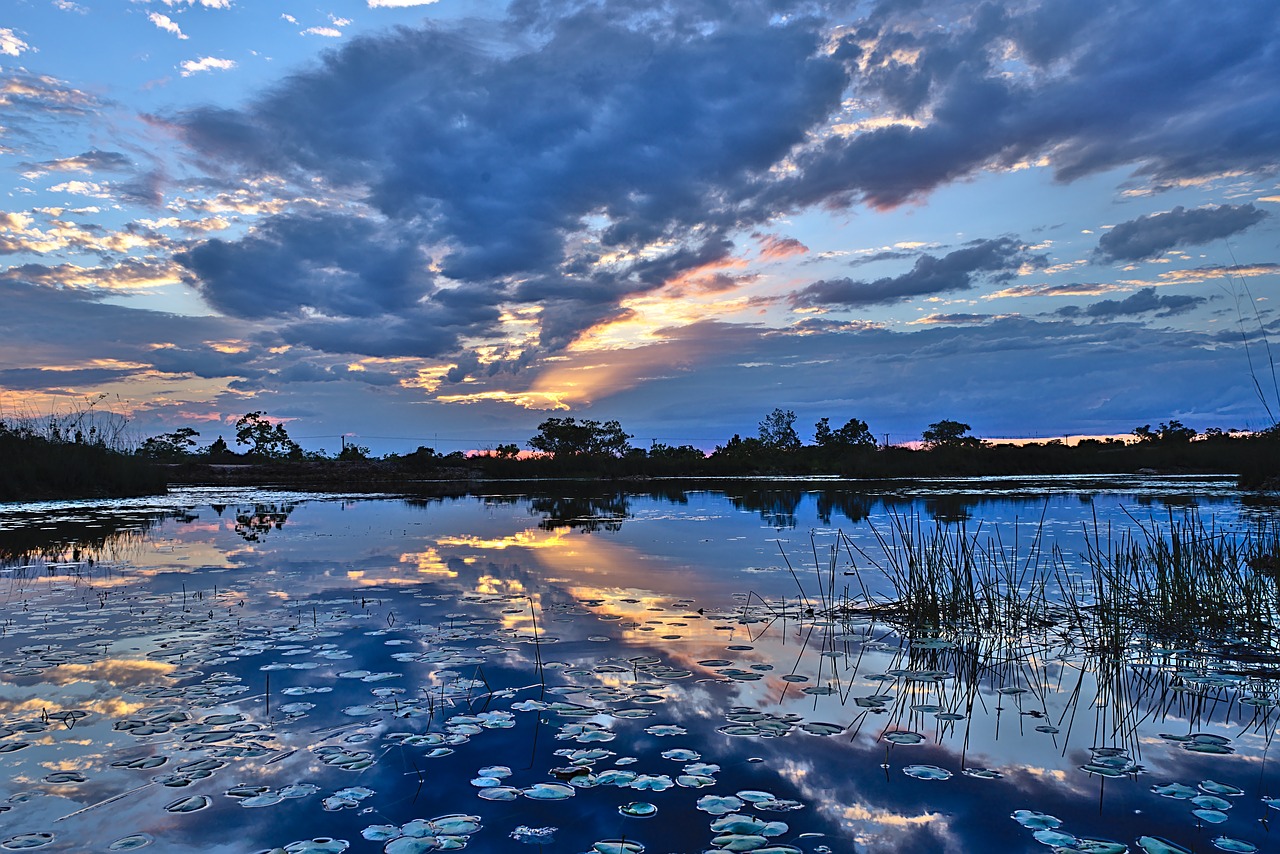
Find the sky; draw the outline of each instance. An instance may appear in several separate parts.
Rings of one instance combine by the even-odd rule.
[[[655,442],[711,447],[750,434],[774,407],[793,411],[803,441],[819,418],[865,420],[877,437],[905,443],[942,418],[964,422],[980,437],[1112,435],[1175,418],[1196,429],[1261,429],[1280,419],[1276,299],[1280,276],[1280,3],[1120,0],[822,2],[818,0],[516,0],[510,4],[453,0],[9,0],[0,16],[0,417],[39,417],[91,408],[124,414],[138,439],[190,426],[207,445],[249,411],[265,412],[310,451],[356,442],[379,454],[524,445],[546,417],[618,420],[640,448]]]

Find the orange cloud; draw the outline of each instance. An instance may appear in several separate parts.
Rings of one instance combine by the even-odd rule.
[[[811,250],[796,238],[785,238],[774,235],[760,235],[761,246],[759,254],[759,258],[764,261],[771,261],[780,260],[806,254]]]

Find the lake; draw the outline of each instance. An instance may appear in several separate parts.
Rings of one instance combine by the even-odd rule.
[[[0,505],[3,611],[0,664],[0,850],[220,852],[413,852],[435,850],[590,852],[1241,851],[1280,851],[1280,777],[1267,752],[1280,719],[1280,645],[1276,635],[1275,504],[1213,477],[1048,478],[902,482],[786,481],[520,484],[444,498],[199,488],[142,500]]]

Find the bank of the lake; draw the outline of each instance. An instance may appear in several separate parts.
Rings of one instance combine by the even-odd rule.
[[[1272,435],[1211,437],[1195,441],[1166,442],[1003,445],[941,446],[925,449],[905,447],[852,447],[839,450],[810,446],[782,451],[744,443],[703,456],[700,452],[675,454],[632,449],[619,456],[574,454],[519,457],[491,455],[436,454],[429,449],[377,459],[277,459],[225,453],[216,456],[193,454],[158,460],[116,450],[100,443],[52,440],[36,435],[0,431],[0,501],[133,496],[162,493],[169,487],[193,485],[270,486],[328,491],[353,489],[407,491],[453,494],[476,482],[561,479],[636,480],[675,478],[707,479],[757,477],[837,477],[867,481],[910,478],[1125,474],[1221,474],[1236,477],[1242,488],[1262,491],[1280,488],[1280,441]]]
[[[415,484],[591,478],[609,480],[680,478],[802,477],[827,476],[864,480],[915,478],[1127,474],[1218,474],[1235,476],[1246,489],[1273,489],[1280,481],[1280,441],[1271,436],[1213,438],[1191,442],[1095,443],[1070,446],[1054,443],[1023,445],[987,445],[922,449],[896,446],[885,448],[851,448],[836,452],[808,445],[788,452],[748,447],[741,453],[654,455],[637,448],[621,456],[579,455],[514,458],[491,455],[438,455],[426,453],[361,460],[264,460],[232,455],[209,460],[194,456],[164,464],[165,477],[171,485],[270,485],[317,489],[342,489],[360,486],[397,488]]]
[[[0,501],[11,501],[76,498],[132,497],[165,492],[167,482],[164,473],[151,461],[114,450],[102,444],[83,442],[55,442],[39,436],[0,431]]]

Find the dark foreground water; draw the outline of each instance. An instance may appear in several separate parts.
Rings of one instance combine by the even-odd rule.
[[[632,493],[588,484],[536,493],[429,499],[200,490],[139,502],[0,505],[0,849],[57,851],[294,852],[471,850],[569,852],[1280,851],[1280,778],[1267,752],[1277,727],[1279,670],[1265,650],[1223,655],[1137,638],[1108,654],[995,626],[932,632],[832,610],[849,596],[891,594],[880,539],[904,524],[952,532],[1034,577],[1077,578],[1085,544],[1196,518],[1226,537],[1276,519],[1276,509],[1213,479],[1063,479],[933,483],[854,490],[837,483],[752,482],[687,493],[676,483]]]

